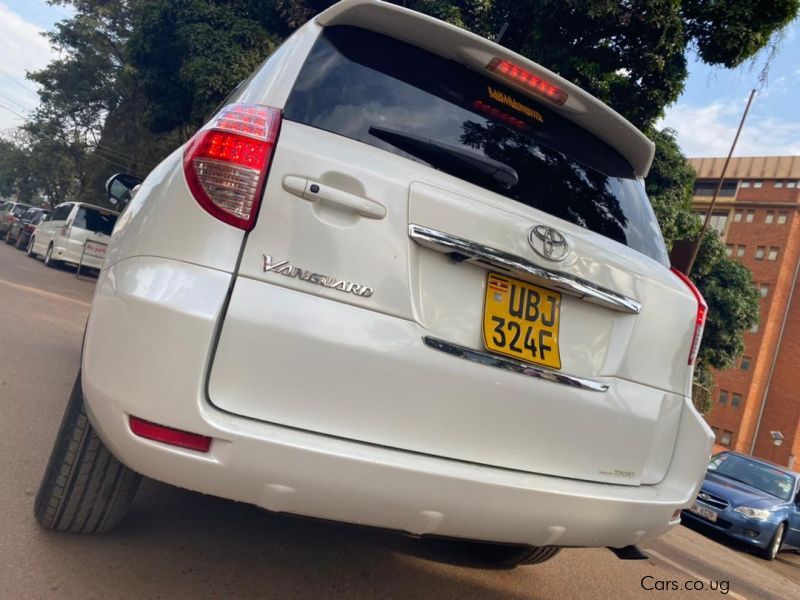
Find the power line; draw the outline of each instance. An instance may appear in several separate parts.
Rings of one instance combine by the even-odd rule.
[[[39,94],[21,83],[17,79],[3,71],[0,71],[0,73],[9,79],[24,90],[33,95],[38,99],[39,98]]]
[[[2,94],[0,94],[0,98],[1,97],[10,102],[14,104],[24,110],[30,110],[30,108],[25,106],[9,97]]]
[[[29,119],[28,118],[28,117],[2,104],[0,104],[0,108],[7,110],[7,111],[16,115],[20,117],[25,120]]]
[[[119,156],[109,152],[105,147],[95,147],[93,150],[96,154],[108,157],[112,159],[126,163],[126,168],[132,168],[141,170],[147,172],[151,171],[155,166],[143,161],[126,156]]]

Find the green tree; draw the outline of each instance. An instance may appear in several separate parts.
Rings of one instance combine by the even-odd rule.
[[[275,2],[259,0],[145,0],[138,7],[134,30],[129,46],[138,79],[146,94],[146,110],[152,129],[157,132],[180,131],[184,140],[208,118],[213,110],[230,91],[251,73],[290,31],[288,25],[281,19]]]

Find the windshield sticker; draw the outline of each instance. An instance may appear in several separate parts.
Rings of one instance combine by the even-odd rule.
[[[540,123],[543,123],[543,117],[537,110],[525,105],[508,95],[489,86],[486,87],[490,98],[519,112]]]

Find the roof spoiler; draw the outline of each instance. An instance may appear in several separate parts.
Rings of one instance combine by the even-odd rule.
[[[541,79],[551,83],[567,93],[567,98],[563,105],[545,104],[550,108],[612,146],[628,161],[637,175],[643,177],[647,175],[654,156],[655,146],[649,139],[618,113],[575,85],[536,63],[489,40],[442,21],[402,7],[377,0],[343,0],[316,16],[314,21],[322,26],[349,25],[369,30],[395,38],[460,63],[514,88],[540,102],[543,100],[521,85],[516,85],[486,67],[495,59],[510,61]]]

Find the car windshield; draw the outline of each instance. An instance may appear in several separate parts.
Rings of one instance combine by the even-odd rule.
[[[30,207],[25,205],[21,205],[17,204],[11,211],[13,215],[18,217],[22,215],[32,207]]]
[[[111,235],[117,219],[116,214],[85,207],[81,207],[78,212],[74,221],[73,226],[79,228],[98,233],[102,233],[107,235]]]
[[[708,469],[716,474],[741,482],[783,500],[789,500],[792,496],[795,481],[793,477],[778,469],[765,464],[732,454],[721,454],[712,458]]]
[[[464,66],[386,36],[352,27],[328,27],[311,51],[287,102],[283,118],[351,138],[427,165],[625,244],[664,264],[669,264],[661,232],[643,187],[629,163],[608,144],[538,102]]]

